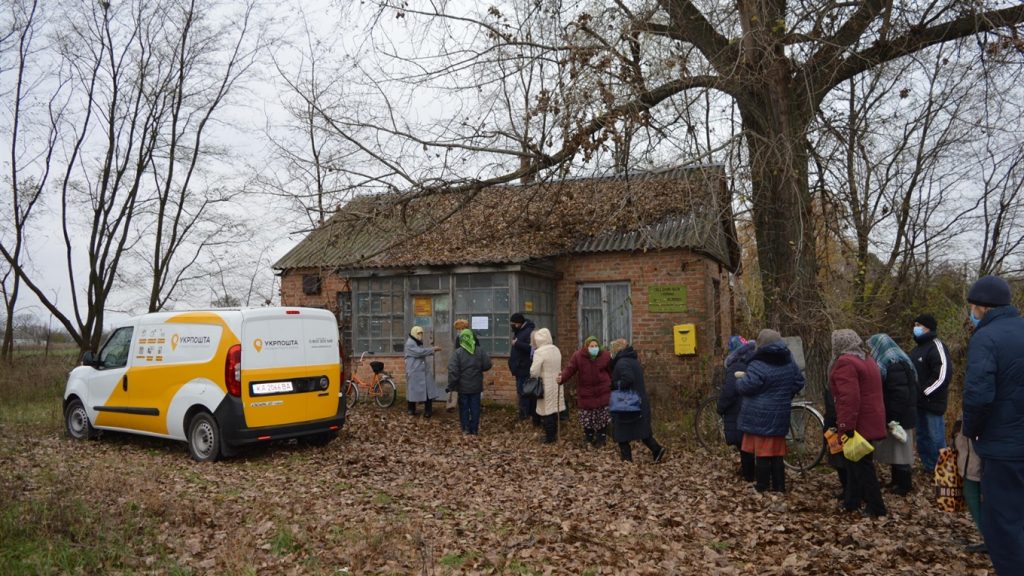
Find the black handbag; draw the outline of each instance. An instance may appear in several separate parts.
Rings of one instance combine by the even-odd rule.
[[[544,397],[544,388],[543,379],[539,377],[530,377],[524,382],[523,389],[523,396],[540,399]]]

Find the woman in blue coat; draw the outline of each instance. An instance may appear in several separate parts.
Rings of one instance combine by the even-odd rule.
[[[730,341],[730,352],[725,361],[725,369],[724,382],[717,403],[717,411],[723,418],[725,440],[728,445],[735,446],[740,453],[741,461],[741,474],[745,481],[751,482],[755,481],[755,458],[753,453],[742,451],[742,433],[738,427],[738,420],[742,402],[742,398],[736,388],[736,372],[746,372],[748,364],[754,353],[756,346],[755,341],[747,341],[738,336],[731,336]]]
[[[736,384],[738,392],[744,397],[739,418],[739,429],[744,433],[741,450],[755,453],[755,488],[759,491],[771,490],[778,492],[785,492],[785,474],[783,458],[786,453],[785,435],[789,432],[791,403],[794,396],[802,390],[805,380],[791,353],[778,332],[765,328],[759,334],[756,341],[756,349],[745,374],[738,371]]]

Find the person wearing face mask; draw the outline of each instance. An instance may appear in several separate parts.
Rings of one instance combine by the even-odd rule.
[[[1024,320],[1011,302],[1011,291],[1007,281],[995,276],[985,276],[976,281],[968,292],[969,314],[975,329],[969,341],[963,399],[963,435],[972,441],[974,449],[984,462],[981,477],[981,527],[986,547],[998,575],[1020,574],[1024,563]]]
[[[947,407],[949,387],[953,370],[947,346],[937,338],[937,321],[931,314],[922,314],[915,319],[913,334],[917,345],[910,354],[916,370],[918,386],[917,401],[918,416],[917,421],[917,450],[922,465],[927,472],[932,473],[938,460],[939,450],[946,447],[946,430],[944,418]]]
[[[590,336],[585,341],[582,348],[575,352],[567,365],[558,376],[558,382],[565,385],[573,376],[577,376],[577,400],[579,411],[579,417],[587,444],[599,448],[605,445],[607,434],[607,428],[610,422],[610,414],[608,409],[611,387],[611,355],[606,351],[601,349],[600,343],[596,337]]]

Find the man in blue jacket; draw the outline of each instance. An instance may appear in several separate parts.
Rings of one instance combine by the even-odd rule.
[[[982,495],[982,531],[989,554],[997,573],[1001,575],[1020,574],[1024,566],[1024,320],[1017,309],[1011,305],[1011,292],[1008,283],[997,276],[985,276],[976,281],[968,293],[971,320],[976,326],[969,343],[963,405],[963,434],[974,441],[974,448],[983,461],[981,485]]]

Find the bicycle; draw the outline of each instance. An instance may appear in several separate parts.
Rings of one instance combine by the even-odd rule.
[[[787,452],[783,463],[792,470],[802,472],[812,469],[820,463],[824,457],[827,446],[824,436],[824,417],[809,399],[796,398],[791,402],[790,425],[786,436]],[[714,393],[698,403],[694,417],[694,432],[699,445],[704,449],[713,453],[727,453],[730,449],[725,443],[723,417],[717,413],[717,402],[718,394]]]
[[[361,386],[365,388],[370,397],[374,399],[378,407],[387,408],[394,404],[397,394],[397,387],[391,375],[384,371],[384,362],[374,361],[369,364],[374,375],[369,383],[360,378],[358,374],[359,367],[363,365],[367,352],[363,352],[357,362],[350,379],[346,381],[344,395],[347,408],[352,409],[362,395]]]

